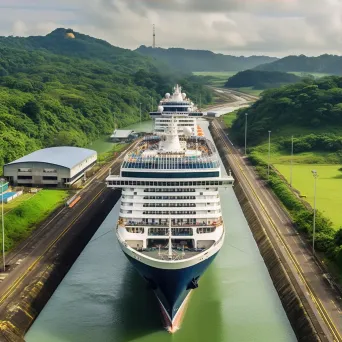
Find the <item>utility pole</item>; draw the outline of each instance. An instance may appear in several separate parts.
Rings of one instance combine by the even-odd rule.
[[[153,98],[151,95],[151,112],[153,112]]]
[[[115,119],[115,112],[113,113],[114,125],[114,132],[116,128]]]
[[[2,204],[2,245],[3,263],[3,271],[5,274],[6,269],[5,254],[5,237],[4,220],[4,187],[5,181],[2,177],[0,180],[1,182],[1,186]]]
[[[268,152],[268,171],[267,176],[268,174],[268,179],[269,181],[270,167],[270,154],[271,138],[271,132],[269,129],[268,134],[269,132],[269,137]]]
[[[294,142],[293,136],[292,134],[291,143],[291,159],[290,164],[291,162],[290,167],[290,186],[292,187],[293,171],[293,158]]]
[[[315,254],[315,239],[316,221],[316,184],[318,176],[318,174],[316,170],[312,170],[312,172],[314,179],[314,209],[313,226],[313,233],[312,248],[312,252],[314,256]]]
[[[155,36],[156,38],[155,31],[155,26],[153,23],[153,43],[152,47],[155,48]]]
[[[245,157],[247,154],[247,121],[248,113],[245,113]]]
[[[200,110],[201,108],[201,92],[200,94]]]

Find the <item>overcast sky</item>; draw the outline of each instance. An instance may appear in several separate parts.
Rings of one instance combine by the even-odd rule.
[[[148,46],[152,44],[152,24],[156,24],[156,44],[160,47],[181,47],[191,49],[203,49],[235,55],[242,55],[264,54],[276,56],[295,54],[319,55],[323,53],[330,53],[342,55],[342,0],[0,0],[0,35],[26,36],[31,35],[44,35],[58,27],[70,28],[83,33],[107,40],[114,45],[133,49],[143,44]]]

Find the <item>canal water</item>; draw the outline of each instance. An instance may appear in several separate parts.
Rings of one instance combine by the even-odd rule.
[[[172,335],[163,330],[157,302],[152,291],[147,289],[145,282],[140,278],[124,256],[118,244],[113,230],[119,213],[119,203],[115,206],[64,279],[25,337],[27,342],[126,342],[130,341],[145,342],[209,342],[292,342],[296,339],[273,285],[267,270],[238,202],[232,189],[221,191],[222,210],[226,228],[225,243],[218,256],[200,280],[199,288],[193,291],[180,330]]]

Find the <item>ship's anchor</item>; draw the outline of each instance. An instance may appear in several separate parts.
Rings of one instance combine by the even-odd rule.
[[[188,283],[187,289],[194,289],[198,288],[198,282],[199,276],[195,278],[192,278],[192,279],[189,284]]]

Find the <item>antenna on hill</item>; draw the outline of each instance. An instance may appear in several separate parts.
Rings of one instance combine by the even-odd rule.
[[[153,23],[153,46],[151,47],[155,48],[155,35],[156,37],[155,32],[155,26]]]

